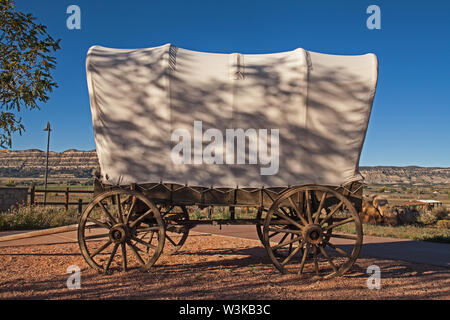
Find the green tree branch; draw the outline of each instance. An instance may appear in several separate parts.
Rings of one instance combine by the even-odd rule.
[[[48,34],[44,25],[35,23],[35,19],[32,15],[19,12],[14,9],[14,0],[0,0],[0,148],[12,147],[12,133],[17,132],[21,134],[25,129],[22,123],[22,119],[17,114],[23,109],[28,110],[39,109],[38,103],[48,101],[48,95],[57,85],[51,75],[51,71],[56,67],[56,59],[52,54],[60,48],[59,44],[60,40],[55,40]]]

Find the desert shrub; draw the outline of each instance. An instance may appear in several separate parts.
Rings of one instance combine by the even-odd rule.
[[[434,208],[433,209],[431,212],[432,215],[436,217],[437,220],[440,220],[447,219],[449,213],[446,207],[442,206]]]
[[[77,223],[78,219],[78,215],[75,209],[70,209],[66,212],[65,209],[49,207],[45,208],[41,207],[33,206],[31,207],[19,207],[0,214],[0,230],[14,230],[37,229],[55,227]]]
[[[435,208],[431,211],[429,211],[421,212],[418,218],[418,222],[424,225],[430,225],[434,224],[439,220],[445,219],[448,217],[448,213],[446,208],[444,207],[437,207],[439,208]]]
[[[438,228],[446,229],[450,229],[450,220],[438,220],[436,224]]]
[[[436,223],[437,219],[436,217],[429,212],[421,212],[417,220],[420,224],[427,225],[431,225]]]

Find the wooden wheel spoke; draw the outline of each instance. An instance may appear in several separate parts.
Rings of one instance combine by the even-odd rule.
[[[300,268],[298,273],[299,275],[303,273],[304,265],[305,265],[306,259],[310,249],[310,244],[307,244],[303,253],[302,259],[301,262]]]
[[[122,252],[122,258],[123,256],[122,263],[123,271],[127,272],[127,259],[126,248],[126,244],[124,243],[121,244]]]
[[[290,243],[289,246],[289,254],[292,250],[292,243]],[[295,234],[291,234],[291,241],[293,239],[294,235]]]
[[[291,205],[294,209],[298,216],[305,226],[309,224],[303,216],[300,209],[298,208],[297,204],[293,201],[291,197],[288,197],[288,199]],[[302,228],[304,227],[302,226],[301,226],[298,224],[296,224]],[[290,219],[293,221],[295,220]]]
[[[309,223],[313,223],[312,214],[311,210],[312,212],[311,206],[312,208],[311,199],[311,192],[307,190],[306,192],[305,190],[306,206],[307,215]]]
[[[335,214],[344,203],[343,201],[340,201],[338,205],[328,214],[327,215],[320,223],[322,225],[333,215]]]
[[[141,265],[145,265],[145,263],[141,256],[139,255],[138,251],[143,251],[133,245],[130,241],[129,243],[128,243],[131,250]]]
[[[335,265],[327,253],[325,249],[321,246],[319,246],[319,248],[320,250],[327,260],[332,267],[334,272],[336,273],[337,271],[337,269]]]
[[[153,231],[152,230],[151,235],[149,241],[150,245],[152,243],[155,232]]]
[[[269,239],[273,237],[274,236],[279,234],[279,232],[275,231],[277,232],[274,232],[270,235],[268,237]]]
[[[111,240],[108,240],[108,241],[94,252],[90,255],[91,258],[95,257],[97,255],[108,247],[112,243]]]
[[[144,237],[145,239],[145,236],[150,232],[147,232],[143,233],[140,237],[141,241]],[[139,235],[140,234],[136,235],[139,236]]]
[[[137,250],[139,252],[146,252],[137,246],[137,242],[134,243],[134,244],[130,242],[135,240],[131,239],[127,241],[135,248],[133,249]]]
[[[320,276],[318,261],[317,254],[317,247],[318,246],[314,245],[313,250],[313,255],[314,265],[315,271],[317,276]]]
[[[300,246],[296,247],[281,263],[281,265],[286,265],[298,252],[302,247]]]
[[[130,227],[133,228],[135,226],[145,218],[152,213],[152,209],[150,209],[147,211],[137,219],[130,224]]]
[[[301,242],[302,237],[300,236],[293,238],[292,239],[287,241],[288,242],[280,243],[272,247],[272,250],[276,250],[282,247],[296,242],[300,240]]]
[[[324,227],[324,231],[328,231],[327,230],[335,228],[335,227],[355,221],[355,218],[353,217],[352,217],[342,220],[341,221],[328,226],[325,229]]]
[[[352,258],[351,255],[342,249],[329,242],[326,244],[336,251],[350,259]]]
[[[133,235],[132,239],[137,242],[149,248],[151,248],[155,250],[156,248],[155,246],[150,243],[148,243],[134,236]],[[152,240],[151,238],[150,242]]]
[[[323,192],[322,197],[320,202],[319,207],[316,213],[315,220],[314,218],[314,222],[316,225],[319,221],[319,218],[324,205],[327,193],[325,192]]]
[[[286,215],[283,214],[275,210],[274,213],[275,214],[281,218],[285,220],[286,220],[292,224],[296,226],[300,229],[302,229],[305,227],[301,225],[297,222]]]
[[[129,219],[132,214],[137,201],[136,197],[133,196],[132,198],[132,202],[125,218],[124,224],[128,224]]]
[[[285,215],[289,217],[293,216],[292,215],[291,212],[287,213],[289,212],[285,212],[287,211],[282,207],[279,207],[279,208],[284,214]]]
[[[96,219],[89,217],[88,216],[87,221],[88,221],[93,223],[97,225],[105,228],[109,230],[111,229],[111,226]]]
[[[288,234],[287,232],[281,239],[278,243],[279,245],[281,243],[287,238]]]
[[[102,210],[107,217],[109,218],[112,223],[112,224],[116,224],[117,222],[109,212],[101,201],[100,201],[96,204],[99,205]]]
[[[86,240],[97,239],[103,238],[105,237],[109,237],[109,233],[105,234],[100,234],[88,236],[85,237]]]
[[[106,272],[109,268],[118,248],[119,244],[115,244],[113,249],[111,253],[109,258],[105,267],[105,270]]]
[[[118,213],[117,211],[118,221],[121,221],[119,222],[124,223],[123,217],[122,206],[120,200],[120,196],[118,193],[116,196],[117,207]]]

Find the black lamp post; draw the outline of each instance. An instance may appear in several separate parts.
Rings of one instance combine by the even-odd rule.
[[[50,122],[48,122],[46,127],[44,130],[44,131],[48,131],[47,151],[46,154],[46,164],[45,175],[44,194],[44,207],[46,206],[47,192],[46,193],[47,189],[48,169],[48,164],[49,152],[50,134],[51,131]]]

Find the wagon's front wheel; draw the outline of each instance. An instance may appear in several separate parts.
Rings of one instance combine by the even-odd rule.
[[[99,271],[105,272],[115,269],[126,270],[139,267],[143,270],[148,270],[157,260],[162,252],[165,239],[165,229],[163,220],[157,207],[147,198],[138,192],[125,190],[112,190],[100,194],[90,203],[81,216],[78,228],[78,242],[82,254],[88,264]]]
[[[332,188],[323,186],[306,186],[287,190],[271,206],[266,216],[263,229],[263,243],[273,264],[281,273],[295,272],[301,275],[310,274],[325,278],[342,275],[351,268],[359,255],[361,248],[363,235],[361,221],[356,209],[350,200]],[[281,250],[291,247],[295,243],[295,250],[289,250],[288,256],[281,256],[277,253]]]

